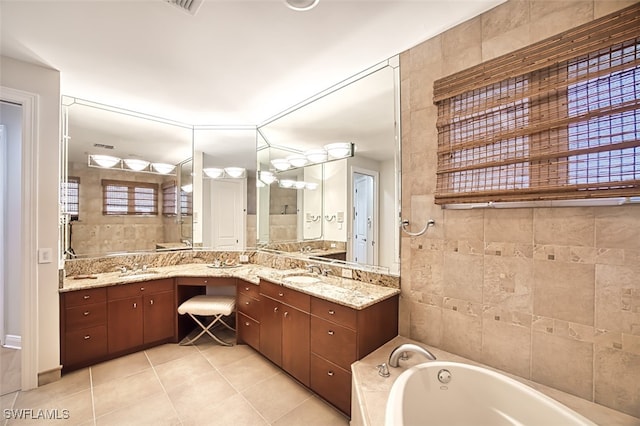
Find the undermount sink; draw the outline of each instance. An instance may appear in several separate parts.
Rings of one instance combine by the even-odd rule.
[[[294,284],[311,284],[319,282],[320,280],[319,278],[315,276],[303,275],[294,275],[292,276],[288,276],[284,278],[284,281]]]

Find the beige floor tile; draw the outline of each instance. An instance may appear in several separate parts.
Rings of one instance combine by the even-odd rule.
[[[251,386],[257,382],[268,378],[280,372],[278,368],[270,362],[261,356],[256,354],[244,358],[219,369],[220,372],[239,392]]]
[[[208,362],[206,358],[196,351],[193,354],[164,363],[154,367],[156,372],[167,392],[192,378],[196,378],[207,373],[215,371],[215,368]]]
[[[311,397],[312,393],[304,387],[296,382],[284,373],[279,373],[250,387],[241,392],[242,394],[253,407],[269,422],[273,422],[298,406]],[[279,396],[274,399],[274,395]]]
[[[132,425],[141,426],[145,425],[154,426],[159,426],[163,425],[172,426],[181,424],[180,420],[169,398],[166,394],[157,394],[139,401],[134,405],[123,409],[114,411],[103,416],[96,418],[96,425],[101,426],[111,426]]]
[[[224,377],[221,376],[217,371],[211,370],[210,372],[191,377],[187,380],[167,391],[170,399],[181,420],[190,419],[194,421],[201,415],[205,415],[207,410],[214,405],[221,403],[237,393]]]
[[[347,426],[350,422],[345,416],[323,401],[314,396],[303,403],[276,421],[272,423],[275,426],[297,426],[301,425],[308,426],[337,426],[342,425]]]
[[[91,373],[93,386],[98,386],[113,379],[122,378],[152,367],[143,351],[121,357],[95,365],[96,366],[91,367]]]
[[[93,388],[95,412],[96,417],[101,416],[110,412],[134,405],[139,401],[150,396],[163,393],[164,390],[153,369],[149,368],[133,375],[109,381]]]
[[[183,425],[190,426],[210,425],[215,426],[219,425],[224,426],[230,425],[237,426],[259,426],[268,424],[251,406],[241,395],[237,394],[219,403],[210,405],[200,410],[196,410],[187,417],[183,419]]]
[[[81,391],[90,389],[90,374],[88,368],[66,374],[59,380],[40,387],[35,389],[19,393],[15,405],[16,408],[31,408],[35,406],[40,406],[50,401],[62,399],[69,395],[76,394]]]
[[[69,395],[57,400],[41,401],[36,405],[26,407],[20,412],[15,412],[16,417],[8,419],[7,425],[38,424],[51,424],[80,425],[93,420],[93,413],[91,395],[91,390],[87,389],[75,394]]]
[[[153,366],[157,366],[161,364],[191,355],[197,352],[197,348],[193,346],[181,346],[177,344],[171,344],[171,343],[152,348],[145,351],[148,358]]]
[[[0,411],[4,412],[5,409],[9,409],[13,408],[13,406],[18,394],[18,392],[13,392],[0,396]],[[1,426],[2,422],[0,422]]]
[[[0,395],[12,393],[21,389],[21,350],[8,348],[0,346]]]
[[[219,345],[213,345],[203,348],[199,348],[202,354],[211,364],[217,368],[221,368],[235,362],[257,353],[254,349],[246,345],[238,345],[231,347],[227,347]]]

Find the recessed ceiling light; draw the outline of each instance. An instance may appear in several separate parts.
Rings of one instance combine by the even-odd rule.
[[[291,9],[297,11],[307,11],[312,9],[318,4],[319,0],[285,0],[285,4]]]

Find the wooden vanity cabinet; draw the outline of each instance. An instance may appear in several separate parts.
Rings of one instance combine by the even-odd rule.
[[[260,292],[260,317],[259,350],[262,354],[305,385],[309,387],[310,381],[309,373],[310,369],[310,296],[265,280],[261,280],[259,288]]]
[[[367,355],[397,335],[398,327],[398,295],[360,310],[354,309],[316,297],[311,297],[311,345],[311,365],[310,388],[346,414],[350,416],[351,400],[351,364]]]
[[[237,343],[244,343],[252,347],[257,350],[260,350],[260,312],[261,308],[260,303],[259,286],[239,279],[237,282],[236,295],[237,293],[236,308],[237,315],[236,326],[236,335]]]
[[[108,354],[116,354],[126,352],[144,345],[174,339],[175,319],[174,283],[172,278],[107,287],[108,337]]]
[[[107,319],[106,288],[95,288],[64,293],[60,294],[60,328],[61,341],[60,350],[62,365],[80,368],[89,364],[95,359],[99,359],[107,355]]]

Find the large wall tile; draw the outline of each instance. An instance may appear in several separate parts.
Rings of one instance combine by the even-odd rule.
[[[532,367],[531,380],[589,400],[592,400],[593,374],[593,344],[559,337],[549,333],[534,330],[532,338]]]
[[[594,247],[595,239],[595,218],[593,208],[557,208],[555,209],[545,208],[534,209],[534,244],[549,244],[565,246],[587,246]]]
[[[529,12],[529,0],[512,0],[504,3],[492,9],[490,13],[483,14],[481,17],[482,35],[483,40],[489,39],[511,32],[511,30],[518,28],[529,23],[530,19]]]
[[[527,244],[533,244],[533,209],[516,209],[512,210],[490,209],[484,214],[484,240],[490,242],[496,241],[503,242],[511,242]]]
[[[409,337],[413,339],[424,343],[428,345],[439,347],[442,345],[442,316],[443,318],[442,309],[443,308],[423,303],[410,302],[410,310],[411,308],[410,318],[411,324]]]
[[[574,264],[562,262],[534,260],[534,303],[533,314],[588,325],[593,325],[594,319],[595,265]]]
[[[596,346],[595,351],[595,402],[631,415],[640,418],[640,355],[613,349]]]
[[[539,41],[590,21],[593,19],[593,1],[575,0],[560,0],[556,1],[544,0],[532,0],[530,3],[530,13],[532,42]]]
[[[605,1],[594,1],[594,19],[596,19],[624,8],[629,6],[637,2],[637,0],[609,0]]]
[[[620,248],[625,249],[640,250],[640,206],[635,205],[627,206],[600,208],[596,210],[595,225],[595,238],[596,247],[601,248]]]
[[[515,325],[496,313],[495,309],[486,309],[483,315],[482,326],[482,361],[489,365],[507,372],[526,378],[530,378],[531,344],[531,330],[530,326]]]
[[[595,314],[595,324],[597,328],[640,336],[640,264],[630,266],[596,265]]]
[[[483,256],[461,254],[453,252],[444,252],[444,274],[443,291],[445,296],[469,301],[478,303],[482,303],[483,277]]]
[[[484,265],[483,303],[491,305],[498,305],[506,309],[522,312],[533,313],[534,277],[533,259],[519,257],[485,256]]]
[[[482,210],[444,210],[445,230],[445,238],[448,240],[460,240],[464,241],[469,240],[484,241],[484,214]]]
[[[471,359],[480,359],[482,350],[482,318],[481,305],[462,300],[445,298],[443,303],[442,314],[442,343],[438,346],[445,350]]]

